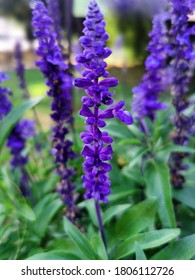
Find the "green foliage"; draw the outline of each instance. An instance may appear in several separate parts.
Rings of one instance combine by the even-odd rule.
[[[162,223],[163,227],[168,228],[172,228],[176,226],[175,218],[173,208],[171,192],[171,187],[169,177],[169,171],[167,167],[164,163],[162,163],[155,161],[148,161],[146,164],[144,175],[146,183],[147,189],[147,196],[152,198],[152,197],[157,199],[158,203],[158,214]]]
[[[147,260],[147,259],[144,252],[142,248],[138,242],[135,242],[135,248],[136,260]]]
[[[55,251],[48,251],[50,252],[36,254],[26,259],[27,260],[79,260],[80,258],[78,256],[71,253],[66,252],[58,250],[53,250]]]
[[[51,146],[50,135],[52,131],[47,129],[50,125],[48,100],[40,103],[41,98],[33,99],[19,106],[20,99],[16,98],[17,107],[0,123],[0,164],[0,259],[57,260],[91,260],[132,259],[141,260],[152,259],[156,260],[167,259],[192,259],[195,255],[195,225],[194,150],[193,142],[187,147],[172,145],[169,138],[172,128],[170,120],[171,111],[159,113],[154,124],[146,120],[149,130],[149,136],[144,135],[136,122],[130,128],[123,125],[119,126],[118,120],[108,124],[108,132],[115,140],[113,145],[114,155],[111,162],[113,169],[110,174],[112,185],[108,204],[100,204],[107,242],[106,249],[99,230],[98,222],[93,200],[84,201],[81,176],[83,172],[82,167],[83,160],[79,155],[82,149],[82,143],[79,137],[84,125],[81,117],[75,116],[75,132],[69,136],[75,139],[74,149],[79,156],[72,163],[76,171],[73,180],[76,186],[77,197],[77,206],[80,211],[81,217],[74,226],[65,216],[66,208],[56,191],[59,180],[58,176],[55,172],[56,167],[50,152]],[[36,105],[45,131],[38,131],[41,147],[41,152],[36,150],[36,137],[29,142],[25,152],[29,157],[29,162],[26,168],[29,177],[31,197],[24,198],[21,193],[19,183],[20,175],[17,170],[10,170],[9,163],[10,157],[5,145],[6,138],[17,121],[25,114],[29,114],[31,108]],[[170,183],[168,163],[171,152],[189,153],[185,163],[189,166],[189,170],[183,172],[186,178],[186,187],[178,190],[173,190]],[[30,70],[26,76],[34,96],[46,89],[39,76]],[[75,112],[80,105],[76,102]],[[11,86],[15,88],[15,79]]]
[[[81,252],[81,253],[85,260],[86,259],[90,260],[91,259],[97,259],[97,255],[95,250],[92,246],[88,240],[69,220],[65,218],[64,222],[65,230],[70,239],[78,246],[78,248]]]
[[[154,260],[190,260],[194,255],[195,257],[195,234],[193,234],[175,242],[176,243],[172,243],[168,246],[157,253],[151,258]]]
[[[150,226],[154,224],[155,215],[156,213],[156,209],[157,205],[156,200],[152,199],[149,199],[139,203],[124,213],[121,218],[117,221],[116,226],[116,232],[118,236],[119,239],[123,239],[127,238],[132,235],[140,232]]]
[[[136,234],[122,242],[118,246],[116,249],[115,257],[116,259],[120,259],[135,252],[135,242],[139,242],[140,247],[143,249],[150,249],[161,246],[162,245],[174,239],[180,234],[180,230],[178,229],[165,229],[161,230],[151,231],[147,233]]]
[[[195,209],[195,187],[188,187],[178,190],[174,190],[173,193],[173,197],[178,201],[194,209]]]
[[[1,130],[0,139],[0,152],[2,148],[6,139],[16,123],[17,123],[26,111],[32,108],[39,103],[42,99],[42,97],[40,98],[41,97],[37,98],[27,101],[21,105],[13,109],[0,123],[0,132]]]

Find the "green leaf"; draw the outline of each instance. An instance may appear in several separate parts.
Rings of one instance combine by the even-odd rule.
[[[180,202],[194,209],[195,209],[195,188],[193,187],[184,187],[183,189],[175,190],[173,190],[173,197]]]
[[[49,194],[44,196],[34,207],[34,211],[36,215],[36,216],[40,216],[43,212],[46,207],[53,201],[59,197],[60,196],[56,193],[49,193]]]
[[[65,252],[72,253],[80,257],[80,250],[79,252],[78,248],[73,241],[67,238],[64,238],[64,234],[63,233],[63,237],[59,238],[55,238],[50,241],[47,246],[47,248],[49,251],[56,250],[63,250]]]
[[[98,259],[98,257],[94,249],[86,237],[79,231],[77,227],[72,224],[66,217],[64,220],[64,224],[65,230],[70,239],[74,241],[78,248],[81,252],[84,257],[84,259],[89,260],[94,260]]]
[[[89,199],[91,200],[86,200],[78,204],[78,207],[81,208],[86,208],[90,217],[91,220],[94,225],[98,227],[98,222],[96,213],[94,203],[94,199]]]
[[[92,240],[92,242],[91,242],[98,255],[100,260],[108,260],[107,252],[106,251],[103,241],[101,237],[101,236],[100,232],[99,234],[95,235]]]
[[[136,138],[132,139],[123,139],[118,142],[117,145],[121,146],[126,145],[140,145],[143,143],[141,141]]]
[[[128,166],[128,168],[132,168],[139,160],[141,157],[149,151],[149,148],[147,147],[141,147],[133,157],[133,161],[132,159]]]
[[[189,153],[195,153],[195,149],[185,146],[175,145],[169,145],[165,148],[163,148],[163,152],[167,152],[169,153],[174,152]]]
[[[123,205],[118,205],[112,206],[103,213],[103,223],[104,225],[109,222],[112,218],[119,214],[120,214],[125,211],[129,208],[130,208],[131,204],[121,204]]]
[[[131,195],[137,192],[138,192],[138,190],[132,189],[129,188],[129,190],[117,192],[114,193],[114,192],[110,195],[109,196],[109,202],[114,202],[124,198],[126,198]]]
[[[0,151],[1,151],[5,141],[7,137],[15,125],[22,117],[24,113],[28,110],[32,108],[40,102],[43,98],[44,97],[40,97],[38,98],[32,99],[13,109],[0,123],[0,132],[1,130],[0,137]]]
[[[137,260],[147,260],[147,259],[144,252],[142,248],[138,242],[135,242],[135,246],[134,244],[135,248],[136,261]]]
[[[8,234],[6,235],[9,235],[9,232],[13,231],[12,225],[8,224],[9,225],[5,225],[1,224],[0,235],[0,245],[1,247],[2,240],[8,231]]]
[[[38,236],[42,238],[45,234],[49,224],[53,218],[57,213],[64,205],[62,201],[59,199],[57,199],[53,201],[46,206],[41,213],[37,218],[37,220],[33,223],[33,227],[35,232]]]
[[[34,212],[28,204],[24,203],[20,205],[20,215],[24,217],[28,220],[30,221],[34,221],[36,220],[36,216]]]
[[[122,170],[122,174],[126,177],[134,182],[135,182],[142,185],[143,183],[144,185],[144,179],[140,171],[140,167],[136,166],[138,165],[131,167],[130,168],[128,164],[127,166],[125,166]]]
[[[112,137],[115,137],[123,139],[125,138],[127,139],[132,138],[132,135],[130,131],[127,127],[128,126],[120,126],[120,128],[119,130],[118,123],[108,123],[107,127],[106,128],[109,133]]]
[[[116,231],[118,238],[123,239],[124,239],[132,235],[141,231],[154,224],[155,215],[156,213],[157,203],[155,199],[149,199],[137,204],[137,205],[131,208],[123,214],[117,222],[116,225]]]
[[[172,228],[176,227],[175,217],[173,208],[171,192],[171,188],[169,178],[169,171],[167,166],[163,163],[161,163],[153,161],[148,161],[145,168],[144,177],[146,182],[147,190],[147,194],[149,198],[156,198],[158,203],[158,213],[163,226],[163,227],[168,228]]]
[[[52,251],[43,253],[39,253],[29,257],[25,260],[78,260],[80,259],[77,255],[70,253],[67,252],[62,250],[54,250]]]
[[[188,236],[173,243],[172,243],[153,256],[151,259],[154,260],[190,260],[194,255],[195,257],[195,234]]]
[[[135,251],[135,242],[138,242],[141,248],[144,249],[150,249],[161,246],[162,245],[174,239],[180,234],[180,230],[178,229],[164,229],[160,230],[152,231],[148,233],[146,233],[138,234],[131,237],[123,242],[117,246],[116,251],[115,259],[120,259],[131,254]]]

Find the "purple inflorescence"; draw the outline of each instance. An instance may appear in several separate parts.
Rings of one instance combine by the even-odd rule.
[[[28,98],[28,94],[26,85],[25,76],[25,70],[23,62],[23,58],[21,46],[20,42],[17,42],[15,46],[15,51],[14,56],[15,54],[16,68],[16,75],[18,76],[19,82],[19,86],[23,91],[24,89],[24,93],[23,97],[25,98]]]
[[[12,95],[12,92],[7,88],[0,86],[0,120],[1,120],[11,111],[12,107],[12,105],[9,99],[9,95]],[[0,84],[6,80],[10,79],[9,78],[8,76],[3,73],[0,73]]]
[[[34,125],[34,121],[30,121],[25,119],[22,119],[19,123],[15,125],[10,134],[7,141],[7,145],[9,148],[12,156],[11,165],[12,168],[19,168],[21,171],[21,173],[20,188],[24,196],[29,196],[30,194],[29,188],[28,184],[29,184],[28,176],[24,167],[28,162],[28,156],[23,154],[24,150],[26,146],[26,140],[29,138],[34,136],[34,132],[35,128]]]
[[[190,77],[189,73],[191,72],[190,66],[190,62],[194,59],[194,54],[193,47],[190,36],[195,34],[194,31],[194,27],[192,27],[188,21],[188,16],[192,11],[188,8],[194,6],[193,1],[172,0],[171,15],[171,20],[172,26],[170,32],[172,43],[173,53],[172,68],[173,72],[172,85],[171,92],[173,100],[173,104],[175,108],[175,115],[173,119],[173,123],[175,127],[175,129],[171,136],[173,143],[179,145],[188,145],[189,141],[189,135],[192,130],[194,120],[193,116],[186,115],[185,111],[189,105],[188,96],[187,98],[189,87]],[[185,180],[184,176],[183,176],[181,171],[186,169],[186,165],[183,164],[183,160],[186,155],[185,153],[171,153],[170,164],[171,181],[173,186],[177,188],[183,187]]]
[[[106,42],[109,37],[105,30],[105,26],[106,24],[96,2],[92,0],[89,5],[87,16],[84,22],[85,27],[83,31],[84,35],[79,40],[84,49],[83,54],[76,57],[76,61],[84,66],[86,70],[82,74],[83,78],[77,78],[74,82],[75,86],[85,89],[87,96],[82,97],[83,105],[80,112],[80,115],[86,118],[86,124],[88,127],[86,132],[81,133],[81,139],[85,145],[82,154],[85,158],[83,166],[86,174],[83,176],[84,186],[86,190],[85,198],[88,199],[93,198],[98,201],[101,200],[106,203],[108,200],[107,196],[110,194],[110,187],[111,183],[108,174],[112,167],[107,161],[111,160],[113,151],[111,144],[113,140],[106,131],[102,131],[102,128],[106,126],[105,120],[117,117],[121,121],[129,125],[133,123],[130,113],[124,110],[123,109],[125,103],[121,101],[114,105],[113,104],[112,94],[109,90],[110,87],[114,87],[118,84],[118,80],[115,78],[109,78],[109,73],[105,70],[107,63],[103,60],[108,57],[113,52],[105,46]],[[106,109],[100,109],[101,105],[109,107]]]
[[[25,165],[28,161],[28,157],[26,155],[22,155],[22,152],[25,148],[26,139],[33,136],[34,134],[34,121],[30,121],[25,119],[22,119],[13,129],[11,133],[8,138],[7,145],[10,149],[11,153],[13,156],[13,158],[11,162],[11,166],[14,168],[15,167],[21,167]]]
[[[47,0],[48,9],[48,13],[51,18],[53,19],[53,25],[55,34],[56,32],[57,38],[59,45],[61,45],[62,36],[61,21],[61,13],[59,0]]]
[[[171,71],[169,71],[168,62],[168,58],[170,55],[171,50],[170,49],[168,34],[168,29],[166,23],[169,19],[169,13],[163,12],[154,17],[153,24],[153,28],[150,34],[150,42],[147,49],[150,53],[145,62],[145,67],[147,71],[142,80],[138,86],[133,88],[133,100],[132,107],[134,114],[137,119],[141,121],[144,117],[148,117],[153,121],[158,110],[166,109],[168,107],[159,101],[159,94],[166,90],[171,80]]]
[[[25,196],[29,195],[28,178],[28,176],[25,170],[24,166],[27,164],[28,160],[28,156],[22,154],[25,148],[27,138],[32,137],[34,134],[34,122],[25,119],[21,119],[15,126],[12,130],[9,136],[8,135],[7,145],[10,149],[12,155],[11,166],[13,168],[19,168],[21,172],[22,176],[21,175],[20,187],[23,194]],[[10,112],[12,108],[12,104],[7,96],[12,94],[10,90],[6,88],[0,87],[0,120],[1,120]],[[10,78],[3,73],[1,73],[0,76],[0,83]]]
[[[55,156],[55,160],[58,165],[57,171],[61,178],[58,190],[61,195],[64,202],[67,206],[66,215],[73,221],[76,217],[76,213],[74,193],[75,187],[69,179],[74,175],[74,170],[68,167],[69,160],[75,158],[75,155],[72,150],[72,142],[66,138],[69,131],[68,127],[72,124],[73,120],[72,115],[72,108],[71,104],[72,98],[69,90],[72,88],[72,76],[67,72],[68,66],[64,63],[60,48],[56,42],[57,36],[53,29],[53,20],[49,17],[48,12],[45,6],[41,1],[37,1],[34,8],[32,24],[35,30],[35,36],[37,37],[39,44],[36,54],[40,57],[40,60],[35,63],[40,69],[46,79],[46,83],[49,87],[48,96],[52,97],[51,109],[53,112],[51,115],[52,120],[57,124],[53,129],[53,147],[52,152]]]

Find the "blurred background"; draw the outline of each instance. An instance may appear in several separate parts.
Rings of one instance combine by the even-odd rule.
[[[146,49],[148,42],[148,33],[151,29],[153,16],[165,7],[166,0],[157,1],[153,0],[96,0],[105,16],[107,24],[107,32],[111,35],[107,45],[112,48],[113,52],[108,61],[111,74],[119,79],[121,85],[117,90],[119,94],[123,93],[126,97],[131,95],[131,88],[137,84],[142,75],[144,70],[143,63],[147,54]],[[17,78],[15,74],[15,66],[14,52],[17,41],[20,43],[23,55],[23,62],[26,70],[25,74],[29,91],[32,97],[40,96],[45,94],[46,88],[41,73],[36,69],[34,62],[36,59],[35,53],[36,45],[31,24],[31,10],[36,0],[0,0],[0,71],[4,71],[12,78],[5,84],[14,91],[13,100],[17,106],[21,101],[22,95],[17,86]],[[60,13],[57,18],[61,24],[62,44],[66,59],[73,67],[74,75],[78,76],[81,70],[75,64],[74,57],[82,51],[77,39],[82,35],[83,21],[86,13],[89,0],[52,0],[59,4],[60,8]],[[43,120],[45,119],[49,121],[46,111],[48,110],[47,101],[42,102],[40,113]],[[75,104],[75,111],[79,105]],[[45,0],[46,4],[50,0]],[[80,97],[77,97],[78,101],[79,103]]]

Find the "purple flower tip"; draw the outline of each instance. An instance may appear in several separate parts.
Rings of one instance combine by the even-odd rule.
[[[74,80],[74,84],[76,87],[83,88],[87,88],[93,85],[93,82],[87,79],[83,78],[78,78]]]

